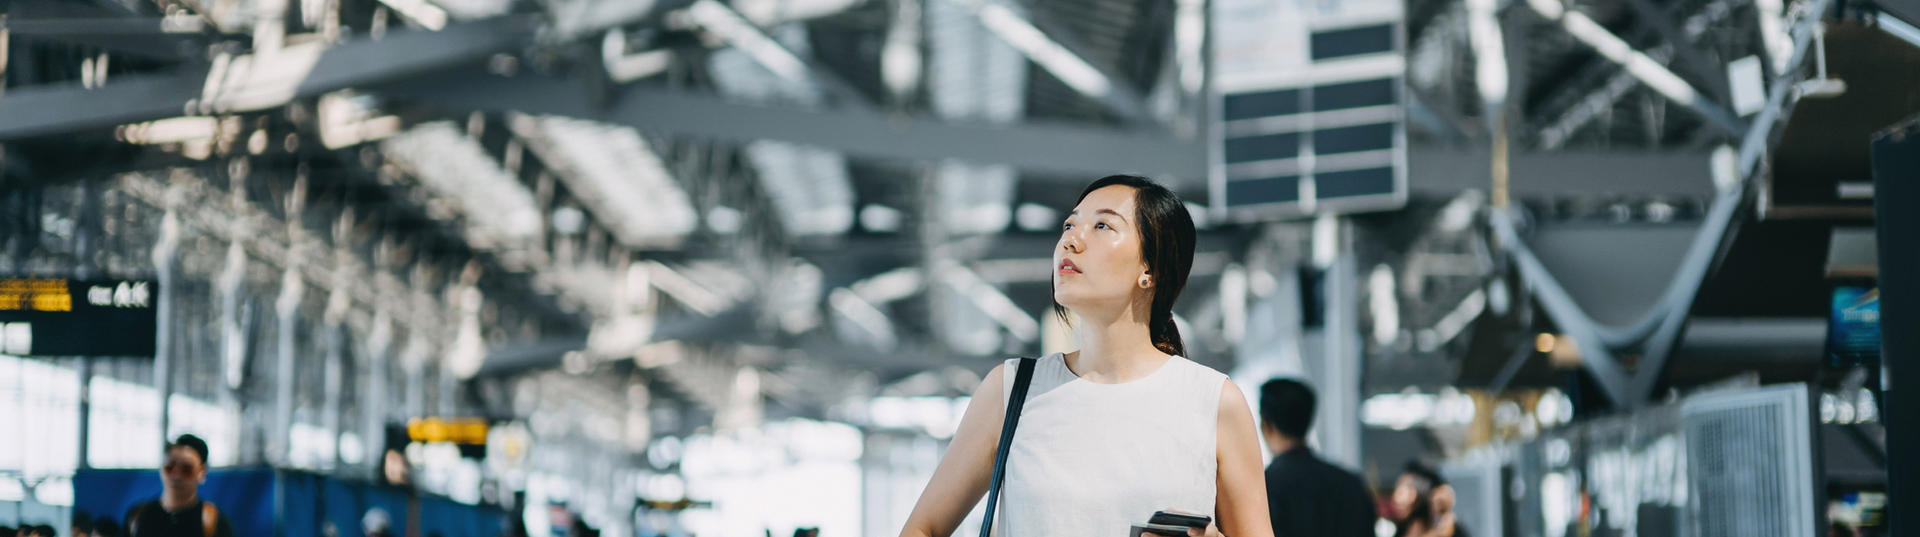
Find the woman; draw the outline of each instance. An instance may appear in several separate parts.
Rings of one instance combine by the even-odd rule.
[[[1436,471],[1417,461],[1409,461],[1398,480],[1391,498],[1392,517],[1395,522],[1395,537],[1468,537],[1467,532],[1458,523],[1454,513],[1455,492]]]
[[[1185,283],[1193,260],[1194,226],[1184,204],[1172,191],[1143,178],[1116,174],[1088,185],[1066,219],[1053,256],[1053,290],[1056,315],[1077,314],[1079,350],[1038,359],[1010,449],[994,522],[994,534],[1013,537],[1123,536],[1157,511],[1205,514],[1215,519],[1207,528],[1190,530],[1189,536],[1272,537],[1254,418],[1240,389],[1218,372],[1187,360],[1171,309]],[[976,390],[948,450],[901,532],[902,537],[950,536],[988,488],[1017,360],[1009,360],[989,373]]]

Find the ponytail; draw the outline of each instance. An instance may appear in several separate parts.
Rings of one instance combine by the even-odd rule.
[[[1186,356],[1182,339],[1176,323],[1173,318],[1170,311],[1163,314],[1155,314],[1149,325],[1150,339],[1155,347],[1162,352],[1177,356]]]

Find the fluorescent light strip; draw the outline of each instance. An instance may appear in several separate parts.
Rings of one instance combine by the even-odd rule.
[[[165,119],[149,122],[125,125],[120,128],[121,138],[129,143],[140,144],[156,144],[175,143],[213,138],[218,131],[218,120],[212,117],[198,116],[190,116]]]
[[[1561,18],[1565,11],[1564,7],[1559,0],[1527,0],[1528,5],[1539,14],[1549,19],[1557,20]]]
[[[1422,349],[1430,351],[1441,345],[1451,341],[1461,333],[1473,319],[1478,317],[1484,310],[1485,302],[1485,297],[1482,290],[1475,290],[1465,298],[1462,302],[1435,324],[1431,331],[1435,338],[1421,342]]]
[[[1476,68],[1476,85],[1483,100],[1496,107],[1506,102],[1508,89],[1508,68],[1501,29],[1496,16],[1495,0],[1467,0],[1470,38],[1477,61]]]
[[[943,263],[943,272],[952,286],[973,301],[978,307],[1010,332],[1014,337],[1023,342],[1032,342],[1038,340],[1040,328],[1038,321],[1025,312],[999,289],[983,280],[971,270],[957,263],[949,262]]]
[[[403,17],[429,30],[438,31],[445,27],[448,17],[446,11],[424,0],[381,0],[381,2],[396,11]]]
[[[195,110],[189,113],[236,112],[259,110],[281,106],[291,100],[300,84],[306,80],[324,50],[324,43],[310,42],[280,48],[270,53],[243,55],[220,55],[215,58]]]
[[[1205,74],[1203,67],[1206,25],[1206,5],[1204,0],[1179,0],[1175,18],[1175,38],[1179,68],[1178,75],[1182,89],[1190,93],[1198,93],[1203,89]]]
[[[871,303],[863,299],[856,293],[843,288],[837,288],[830,291],[829,298],[829,306],[873,337],[882,349],[891,349],[897,345],[897,338],[891,322],[884,312]]]
[[[1782,0],[1755,0],[1757,17],[1765,50],[1773,64],[1775,73],[1785,71],[1793,53],[1793,40],[1782,23],[1784,5]]]
[[[977,14],[984,25],[1001,36],[1005,41],[1078,92],[1093,97],[1106,97],[1111,90],[1111,82],[1088,63],[1049,38],[1023,18],[997,2],[984,2],[977,6]]]
[[[671,268],[657,262],[645,262],[651,272],[650,279],[653,286],[682,304],[700,314],[710,316],[720,313],[727,305],[727,299]]]
[[[625,34],[616,28],[608,32],[603,40],[602,47],[602,55],[605,68],[611,79],[617,82],[624,83],[664,72],[671,65],[672,53],[663,49],[630,54],[625,53]]]
[[[1625,67],[1625,69],[1657,92],[1678,103],[1690,106],[1697,104],[1698,95],[1685,81],[1645,54],[1635,50],[1587,16],[1578,12],[1567,12],[1561,22],[1568,32],[1595,49],[1601,55]]]
[[[700,0],[688,8],[688,13],[701,24],[735,45],[776,74],[791,81],[801,82],[807,80],[807,68],[805,63],[781,45],[764,34],[729,8],[713,0]]]
[[[864,300],[876,304],[888,303],[906,298],[920,292],[924,288],[925,282],[920,269],[913,267],[903,267],[873,276],[855,283],[849,287]]]

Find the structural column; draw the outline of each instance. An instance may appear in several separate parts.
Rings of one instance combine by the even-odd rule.
[[[299,310],[305,294],[305,282],[299,270],[310,260],[301,247],[305,233],[302,218],[308,181],[306,163],[300,163],[292,190],[287,197],[287,231],[290,245],[281,283],[281,292],[276,303],[278,329],[275,377],[275,413],[273,423],[273,440],[268,443],[278,464],[291,466],[293,442],[291,436],[295,419],[296,372],[298,348]]]
[[[1920,513],[1920,461],[1899,454],[1913,453],[1920,444],[1920,383],[1913,380],[1920,371],[1913,362],[1920,357],[1920,332],[1912,328],[1920,325],[1920,251],[1913,247],[1914,237],[1920,237],[1920,182],[1920,116],[1878,136],[1872,143],[1872,155],[1879,268],[1878,276],[1882,333],[1882,380],[1884,408],[1880,414],[1886,425],[1886,453],[1895,455],[1887,458],[1888,513]],[[1890,517],[1894,536],[1920,536],[1920,521],[1897,515]]]
[[[1322,451],[1327,458],[1349,468],[1359,468],[1361,463],[1361,430],[1358,411],[1360,396],[1363,353],[1359,322],[1357,261],[1352,247],[1350,223],[1343,219],[1324,217],[1332,221],[1318,224],[1335,226],[1335,232],[1330,234],[1316,233],[1315,241],[1332,240],[1335,256],[1325,268],[1324,285],[1325,322],[1323,328],[1325,342],[1317,388],[1319,405],[1316,427]]]
[[[156,328],[154,380],[158,397],[159,432],[163,443],[168,440],[170,425],[169,403],[173,390],[172,373],[174,350],[174,318],[177,313],[175,296],[178,290],[178,254],[181,230],[175,202],[176,189],[169,187],[158,239],[151,253],[156,272]]]

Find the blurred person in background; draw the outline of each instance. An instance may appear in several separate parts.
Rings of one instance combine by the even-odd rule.
[[[70,519],[70,533],[72,537],[91,537],[94,532],[94,519],[83,512],[75,510]]]
[[[387,512],[381,508],[375,507],[370,509],[363,515],[362,522],[363,533],[368,537],[390,537],[390,520]]]
[[[197,489],[205,481],[208,468],[208,447],[202,439],[190,434],[183,434],[165,448],[165,461],[161,471],[163,491],[159,498],[137,505],[128,512],[125,517],[128,534],[134,537],[233,537],[233,531],[230,521],[213,503],[200,500]]]
[[[600,537],[600,530],[589,526],[582,518],[574,517],[568,536],[569,537]]]
[[[1017,537],[1122,535],[1160,510],[1213,516],[1207,528],[1189,530],[1191,536],[1271,537],[1258,437],[1252,413],[1241,391],[1221,373],[1188,360],[1171,311],[1192,266],[1195,236],[1193,221],[1181,199],[1167,188],[1138,176],[1115,175],[1095,181],[1082,192],[1065,221],[1053,253],[1052,281],[1056,315],[1076,315],[1078,351],[1038,358],[1011,442],[991,530],[994,534]],[[905,537],[950,536],[990,488],[1005,415],[1020,359],[993,368],[976,390],[949,447],[900,534]]]
[[[44,524],[31,526],[31,530],[26,532],[29,537],[57,537],[57,532],[53,526]]]
[[[0,526],[0,537],[17,537],[17,532],[14,528],[7,526]]]
[[[1271,519],[1276,537],[1324,536],[1329,537],[1372,537],[1378,516],[1372,495],[1359,476],[1326,462],[1315,455],[1305,442],[1316,412],[1317,400],[1311,388],[1293,379],[1274,379],[1262,384],[1260,395],[1261,433],[1273,458],[1265,473]]]
[[[1454,511],[1456,497],[1454,491],[1435,470],[1417,461],[1409,461],[1398,479],[1390,501],[1396,537],[1468,537],[1468,533],[1457,522]]]
[[[92,526],[92,537],[123,537],[119,525],[107,517],[102,517],[95,520]]]

